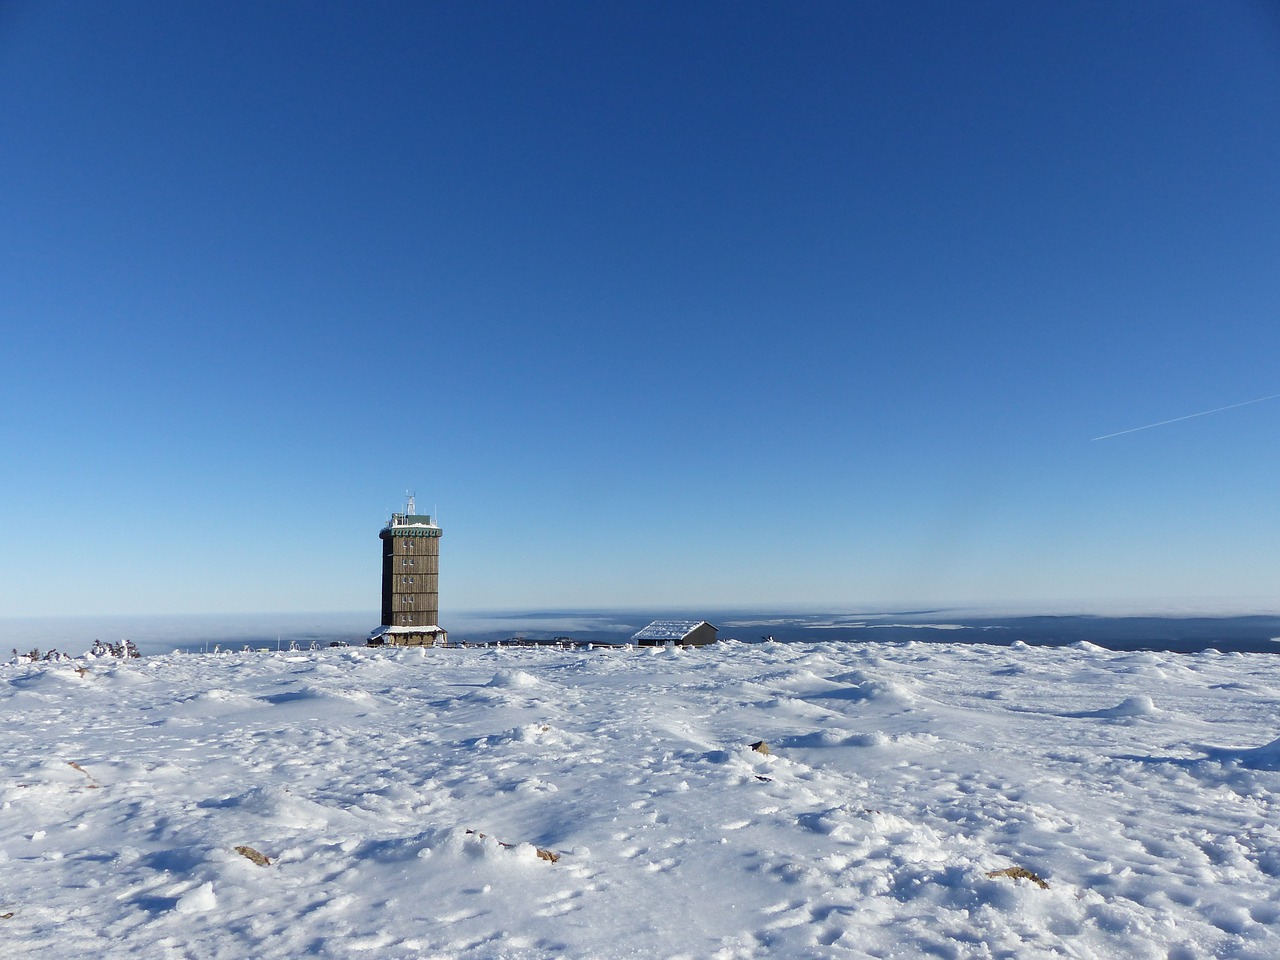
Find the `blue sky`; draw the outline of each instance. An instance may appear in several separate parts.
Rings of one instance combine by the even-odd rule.
[[[443,523],[442,611],[511,608],[873,607],[900,604],[1274,604],[1280,576],[1280,399],[1096,442],[1100,435],[1280,392],[1280,13],[1272,3],[183,3],[10,2],[0,7],[0,511],[0,616],[377,609],[380,527],[409,488]]]

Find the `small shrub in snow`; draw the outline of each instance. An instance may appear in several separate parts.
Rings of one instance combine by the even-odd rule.
[[[1034,873],[1022,867],[1015,866],[1000,870],[992,871],[986,873],[987,878],[996,878],[1005,877],[1013,879],[1025,879],[1034,883],[1042,889],[1049,889],[1047,882]]]
[[[69,655],[61,653],[55,649],[50,649],[42,654],[37,647],[25,654],[20,654],[17,649],[13,647],[12,652],[14,662],[19,663],[47,662],[73,659]]]
[[[98,789],[101,785],[93,776],[78,763],[73,761],[68,761],[68,765],[74,769],[84,774],[90,782],[88,786],[89,789]]]
[[[117,644],[104,644],[99,640],[95,640],[94,644],[89,655],[96,657],[110,656],[121,659],[140,658],[140,653],[133,641],[126,639]]]
[[[560,858],[560,855],[552,851],[546,849],[533,847],[537,858],[553,863],[557,862]],[[508,850],[517,850],[523,847],[529,847],[532,845],[526,844],[513,844],[494,839],[500,848]],[[487,839],[487,835],[483,833],[469,829],[467,829],[465,834],[474,836],[481,840]]]
[[[252,847],[245,845],[239,845],[234,848],[235,851],[248,859],[255,864],[261,866],[271,866],[272,860]]]

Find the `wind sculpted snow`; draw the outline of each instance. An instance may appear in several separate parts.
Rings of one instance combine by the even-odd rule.
[[[0,666],[6,757],[0,787],[0,954],[6,957],[287,958],[781,957],[1256,958],[1280,956],[1280,843],[1276,660],[1269,655],[1114,653],[1091,647],[727,643],[692,651],[414,650],[154,656],[131,662],[85,660]]]

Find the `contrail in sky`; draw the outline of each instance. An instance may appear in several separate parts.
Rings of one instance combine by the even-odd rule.
[[[1273,399],[1280,398],[1280,394],[1268,396],[1221,407],[1129,429],[1093,438],[1090,442],[1116,437],[1135,432],[1228,410]]]

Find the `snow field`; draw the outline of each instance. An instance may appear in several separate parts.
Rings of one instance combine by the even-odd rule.
[[[157,656],[130,662],[92,660],[0,666],[7,752],[0,788],[0,916],[0,955],[7,957],[618,957],[1269,958],[1280,955],[1280,842],[1276,659],[1266,655],[1112,653],[1087,645],[1064,649],[923,644],[729,644],[689,651],[412,650]],[[990,875],[1021,866],[1049,884]],[[234,850],[244,844],[273,860],[261,867]]]

